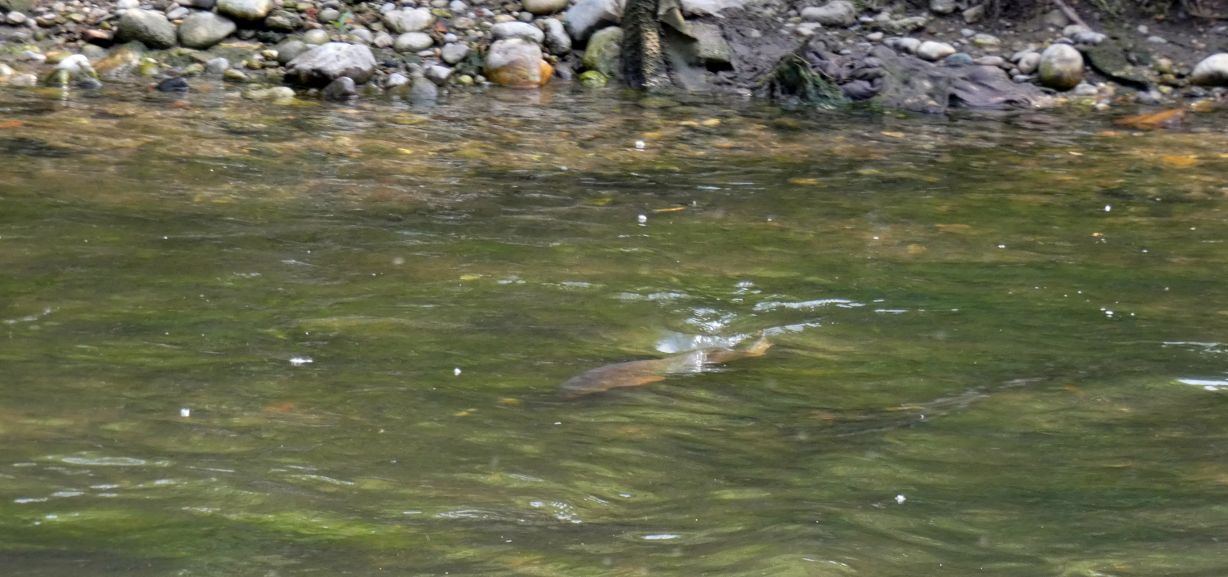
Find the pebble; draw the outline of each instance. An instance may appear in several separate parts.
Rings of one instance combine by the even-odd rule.
[[[846,0],[834,0],[822,6],[812,6],[804,8],[801,12],[802,19],[806,21],[815,22],[828,26],[845,27],[853,25],[857,20],[857,10],[854,4]]]
[[[956,49],[951,45],[945,42],[927,41],[923,41],[916,50],[916,55],[925,60],[933,62],[940,60],[956,53]]]
[[[399,52],[417,52],[434,46],[434,39],[428,34],[421,32],[406,32],[397,37],[394,44],[394,49]]]
[[[327,43],[330,39],[328,32],[322,29],[312,29],[303,34],[302,41],[307,44],[314,45],[321,45]]]
[[[524,10],[534,15],[546,15],[556,13],[568,8],[569,0],[522,0],[522,5]]]
[[[454,70],[450,67],[439,65],[432,65],[426,67],[424,71],[424,77],[433,82],[438,86],[442,86],[446,84],[448,79],[452,74]]]
[[[492,35],[496,40],[514,38],[519,38],[539,44],[544,41],[544,32],[540,29],[530,24],[522,22],[506,22],[495,24],[491,29]]]
[[[1032,74],[1038,69],[1041,58],[1041,53],[1033,51],[1024,54],[1019,58],[1016,64],[1017,67],[1022,74]]]

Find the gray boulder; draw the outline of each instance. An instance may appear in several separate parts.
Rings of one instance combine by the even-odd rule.
[[[1083,57],[1078,50],[1067,44],[1054,44],[1041,53],[1039,65],[1039,81],[1041,85],[1058,90],[1064,91],[1076,87],[1083,78],[1083,70],[1084,64]]]
[[[832,26],[847,27],[855,23],[857,18],[857,10],[853,3],[846,0],[835,0],[819,7],[812,6],[803,9],[801,13],[802,20],[817,22],[825,26]]]
[[[218,0],[216,6],[217,12],[237,19],[249,21],[261,20],[268,16],[273,8],[273,0]]]
[[[148,10],[130,9],[125,11],[118,21],[117,39],[122,42],[138,41],[150,48],[160,49],[173,47],[176,43],[176,30],[163,13]]]
[[[323,86],[342,76],[349,77],[357,83],[363,83],[370,79],[376,68],[376,61],[370,49],[363,45],[330,42],[315,47],[299,55],[288,63],[286,78],[291,81],[310,86]]]
[[[1228,86],[1228,53],[1218,53],[1207,57],[1196,65],[1190,76],[1190,82],[1195,85],[1214,86]]]
[[[393,10],[383,15],[383,21],[390,31],[397,33],[413,32],[425,30],[434,24],[435,16],[426,8],[417,8],[415,9]]]
[[[186,47],[196,49],[206,49],[216,44],[234,32],[236,28],[235,23],[226,17],[210,12],[195,12],[184,19],[178,30],[179,42]]]

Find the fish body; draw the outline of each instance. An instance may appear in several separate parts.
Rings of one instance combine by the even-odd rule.
[[[750,346],[740,349],[719,348],[715,349],[702,349],[658,359],[648,359],[616,363],[592,369],[569,379],[561,385],[560,390],[564,398],[571,399],[607,391],[611,389],[646,385],[664,380],[669,376],[700,373],[714,366],[744,358],[763,356],[772,345],[766,338],[762,337]]]

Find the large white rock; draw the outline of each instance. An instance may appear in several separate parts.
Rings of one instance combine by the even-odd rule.
[[[487,52],[484,65],[487,77],[493,82],[499,85],[524,88],[540,86],[549,81],[552,69],[542,58],[542,53],[539,44],[519,38],[512,38],[494,41]]]
[[[273,0],[217,0],[216,7],[218,13],[239,19],[251,21],[263,19],[273,10]]]
[[[1207,57],[1197,64],[1191,74],[1190,79],[1191,84],[1209,86],[1228,86],[1228,53],[1218,53]]]
[[[621,19],[625,0],[578,0],[564,15],[567,29],[573,38],[582,42],[587,40],[595,30],[606,25],[618,23]]]
[[[359,83],[363,83],[370,79],[376,67],[376,61],[370,49],[364,45],[330,42],[315,47],[299,55],[287,64],[287,78],[300,84],[319,86],[325,85],[342,76],[348,77]]]

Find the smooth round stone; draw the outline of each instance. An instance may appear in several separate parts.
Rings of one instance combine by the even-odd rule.
[[[149,47],[157,49],[170,48],[176,44],[177,36],[175,28],[163,13],[146,10],[136,9],[129,9],[119,18],[117,37],[122,41],[139,41]]]
[[[395,38],[387,32],[381,31],[376,34],[370,43],[378,48],[388,48],[393,46],[395,42]]]
[[[372,44],[374,37],[374,33],[370,30],[364,27],[359,27],[351,30],[349,34],[352,39],[364,44]]]
[[[216,5],[218,13],[243,20],[252,21],[261,20],[268,16],[273,8],[273,0],[218,0]]]
[[[139,8],[140,4],[140,0],[118,0],[116,3],[116,10],[127,10],[132,9]]]
[[[497,24],[491,28],[491,32],[495,40],[515,38],[519,38],[539,44],[543,41],[545,36],[543,31],[535,26],[524,22],[506,22]]]
[[[166,12],[166,15],[169,20],[180,20],[184,18],[189,15],[190,11],[185,7],[177,6]]]
[[[211,58],[206,62],[205,67],[206,72],[213,75],[222,75],[230,66],[229,61],[223,57]]]
[[[923,59],[931,62],[940,60],[956,53],[956,49],[948,43],[932,41],[923,41],[916,50],[916,55]]]
[[[398,36],[395,41],[393,48],[399,52],[417,52],[431,47],[435,44],[433,38],[428,34],[421,32],[407,32]]]
[[[522,6],[525,11],[535,15],[543,15],[554,14],[567,8],[569,4],[569,0],[522,0]]]
[[[237,25],[226,17],[210,12],[196,12],[184,19],[178,30],[179,42],[184,46],[195,49],[206,49],[220,42],[235,31]]]
[[[1064,91],[1073,88],[1079,84],[1083,77],[1083,57],[1076,48],[1066,44],[1053,44],[1041,54],[1039,66],[1039,81],[1041,85],[1058,90]]]
[[[428,8],[418,8],[410,10],[393,10],[383,15],[383,22],[391,32],[399,33],[420,31],[428,28],[434,24],[435,17]]]
[[[313,29],[304,33],[302,40],[305,43],[311,45],[321,45],[326,43],[330,40],[328,32],[322,29]]]
[[[462,61],[468,56],[470,49],[468,45],[459,43],[451,43],[445,45],[441,51],[441,58],[446,64],[454,65]]]
[[[317,17],[318,22],[329,23],[336,21],[340,18],[340,11],[335,8],[326,8],[318,12]]]
[[[958,52],[945,57],[942,61],[944,66],[953,67],[972,65],[974,61],[971,56],[966,53]]]
[[[295,98],[295,93],[292,88],[284,86],[278,86],[270,88],[250,90],[243,93],[243,97],[251,100],[268,101],[288,100]]]
[[[1228,86],[1228,53],[1218,53],[1207,57],[1196,65],[1190,76],[1190,83],[1195,85],[1208,86]]]
[[[803,20],[819,23],[828,26],[847,27],[855,23],[857,19],[857,10],[854,4],[846,0],[834,0],[822,6],[814,6],[805,8],[800,12]]]
[[[514,87],[535,87],[543,85],[548,82],[554,70],[543,60],[540,47],[535,43],[519,38],[508,38],[494,41],[487,52],[484,67],[487,74],[496,84]]]

